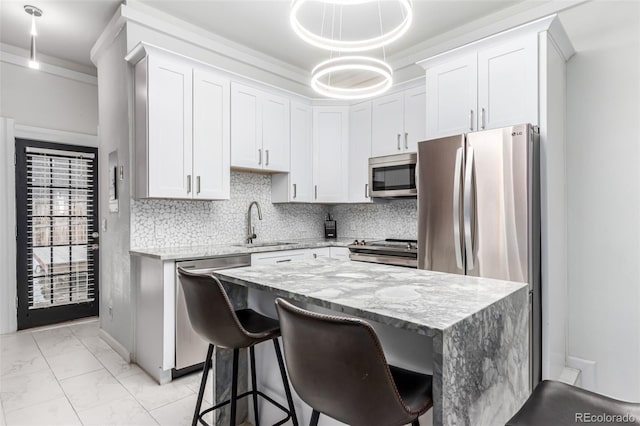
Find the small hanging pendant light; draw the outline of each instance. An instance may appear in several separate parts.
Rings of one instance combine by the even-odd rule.
[[[31,34],[30,50],[29,67],[35,69],[39,69],[41,64],[37,61],[36,52],[36,43],[37,31],[36,27],[35,18],[42,16],[43,13],[42,10],[34,6],[29,5],[25,5],[24,9],[27,14],[31,15],[32,18],[30,36]]]

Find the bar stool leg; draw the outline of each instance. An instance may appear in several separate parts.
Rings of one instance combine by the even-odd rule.
[[[238,383],[238,367],[239,349],[234,349],[233,354],[233,361],[232,384],[231,398],[230,421],[230,426],[236,426],[236,414]]]
[[[294,426],[298,426],[298,422],[293,401],[288,379],[287,377],[283,359],[279,343],[276,337],[273,341],[276,354],[280,370],[284,388],[286,395],[287,399],[292,422]]]
[[[318,411],[314,410],[312,411],[312,415],[309,426],[317,426],[319,418],[320,413]]]
[[[250,353],[250,360],[252,387],[253,395],[252,393],[253,398],[254,416],[255,422],[254,426],[259,426],[258,400],[257,387],[256,371],[255,358],[255,351],[254,346],[249,347]]]
[[[209,344],[206,358],[203,370],[200,388],[199,389],[197,401],[194,416],[192,422],[192,426],[197,426],[198,420],[200,413],[202,402],[207,380],[208,374],[210,369],[212,365],[212,359],[214,347],[212,344]]]
[[[412,426],[420,426],[419,420],[417,419],[412,422]]]

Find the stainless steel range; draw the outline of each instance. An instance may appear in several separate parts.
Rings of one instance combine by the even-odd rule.
[[[364,240],[355,240],[349,247],[351,260],[417,268],[417,240],[389,239],[376,241],[367,242]]]

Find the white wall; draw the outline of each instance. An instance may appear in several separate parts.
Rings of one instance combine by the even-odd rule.
[[[74,79],[27,68],[16,64],[0,61],[0,116],[11,118],[18,124],[96,135],[97,131],[98,92],[96,84],[82,82]]]
[[[583,378],[583,383],[597,391],[611,396],[640,402],[640,1],[597,1],[584,4],[559,15],[578,53],[568,62],[567,147],[569,310],[568,359],[570,365],[581,359],[596,362],[595,375]]]
[[[12,49],[11,52],[0,51],[0,163],[2,172],[0,178],[0,243],[2,247],[0,251],[0,266],[2,270],[0,277],[0,334],[16,330],[16,310],[15,299],[16,291],[15,208],[15,199],[14,136],[56,142],[96,146],[95,137],[88,136],[97,134],[97,83],[94,76],[62,68],[64,61],[57,61],[54,67],[43,62],[41,71],[27,68],[27,56],[18,49]]]

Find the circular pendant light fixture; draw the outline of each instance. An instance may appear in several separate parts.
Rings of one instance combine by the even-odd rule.
[[[299,16],[301,9],[305,4],[313,2],[318,2],[335,6],[351,6],[369,3],[373,3],[380,0],[293,0],[290,13],[290,23],[295,33],[302,39],[308,43],[317,47],[328,50],[338,52],[361,52],[383,47],[398,39],[407,32],[412,23],[413,17],[413,12],[412,5],[410,0],[392,0],[401,6],[403,19],[399,24],[392,29],[377,36],[358,40],[340,40],[325,36],[314,32],[305,27],[299,20]]]
[[[392,84],[392,76],[393,72],[390,66],[384,61],[374,58],[366,56],[339,56],[325,61],[317,65],[312,71],[311,87],[318,93],[324,96],[337,99],[362,99],[378,95],[384,92],[390,88]],[[341,73],[347,75],[354,72],[363,72],[367,73],[367,77],[365,81],[356,85],[342,86],[334,81],[339,78]],[[334,83],[330,82],[333,78]]]

